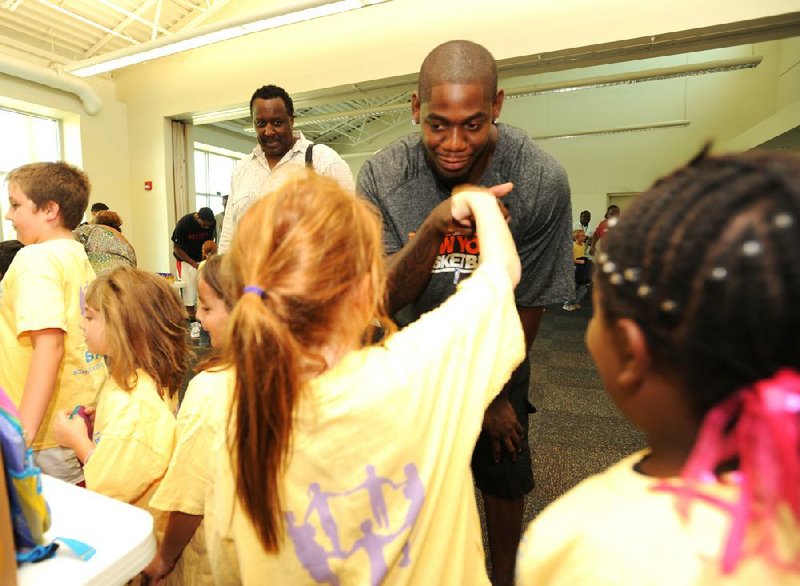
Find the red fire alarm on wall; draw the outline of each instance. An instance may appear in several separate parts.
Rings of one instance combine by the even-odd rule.
[[[144,184],[144,190],[147,191],[151,191],[152,189],[152,181],[145,181]]]

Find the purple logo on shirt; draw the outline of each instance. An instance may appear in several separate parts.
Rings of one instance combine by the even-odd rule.
[[[398,483],[378,475],[373,464],[365,467],[366,479],[352,489],[342,492],[327,492],[317,483],[312,483],[308,489],[309,501],[301,524],[293,512],[284,512],[288,533],[298,558],[315,582],[338,586],[342,582],[330,567],[329,559],[348,559],[360,550],[367,555],[370,565],[370,583],[375,586],[382,581],[388,570],[384,554],[384,547],[400,538],[405,538],[399,567],[407,567],[410,563],[408,533],[418,517],[424,498],[424,488],[415,465],[411,463],[404,466],[405,479]],[[363,491],[367,494],[371,510],[371,518],[364,519],[358,524],[362,535],[351,544],[341,544],[339,526],[331,510],[330,503],[335,499],[348,499]],[[392,513],[404,509],[406,514],[392,527]],[[385,497],[384,486],[388,487],[389,504]],[[395,491],[400,491],[403,499],[397,499]],[[351,518],[342,520],[349,525]],[[315,518],[318,523],[316,527],[312,522]],[[317,526],[324,535],[317,533]],[[328,549],[323,545],[324,541],[329,545]]]

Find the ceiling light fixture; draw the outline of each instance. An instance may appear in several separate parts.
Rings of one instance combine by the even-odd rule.
[[[537,141],[546,140],[576,138],[590,136],[597,136],[626,133],[654,130],[660,130],[670,128],[686,127],[690,125],[690,120],[677,120],[673,121],[645,124],[595,130],[579,131],[571,133],[548,135],[533,136],[532,138]]]
[[[544,84],[539,84],[515,88],[509,88],[505,90],[506,96],[512,98],[536,95],[543,95],[632,84],[653,81],[658,81],[705,74],[755,68],[762,62],[763,58],[759,56],[722,60],[660,68],[602,76]]]
[[[159,38],[148,42],[69,65],[65,70],[79,77],[87,77],[103,73],[231,39],[288,25],[350,11],[391,0],[340,0],[336,2],[313,0],[300,3],[294,11],[281,13],[273,9],[267,12],[221,22]]]

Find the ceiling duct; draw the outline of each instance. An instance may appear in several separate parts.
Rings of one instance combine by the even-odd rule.
[[[86,112],[91,115],[96,115],[102,108],[102,100],[93,88],[84,80],[73,75],[35,64],[6,55],[0,54],[0,73],[43,85],[75,95],[80,99]]]

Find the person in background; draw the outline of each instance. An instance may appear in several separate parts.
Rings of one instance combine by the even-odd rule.
[[[618,206],[613,204],[608,207],[604,219],[597,227],[592,236],[588,254],[592,257],[596,256],[601,250],[601,241],[609,228],[614,226],[619,219],[621,211]]]
[[[178,221],[171,237],[173,244],[173,254],[177,262],[178,277],[185,283],[182,293],[184,303],[189,313],[190,319],[194,319],[195,304],[197,299],[197,270],[199,263],[203,260],[202,251],[203,243],[214,239],[216,227],[213,211],[207,207],[203,207],[196,212],[185,215]]]
[[[570,190],[563,166],[534,143],[524,131],[498,122],[505,94],[497,88],[497,70],[494,58],[484,47],[467,41],[452,41],[435,48],[422,63],[418,90],[412,95],[412,120],[423,129],[385,147],[361,166],[358,190],[382,212],[389,277],[389,308],[401,323],[408,323],[444,302],[455,290],[461,279],[469,276],[478,264],[482,244],[469,228],[452,224],[450,190],[461,183],[489,186],[510,212],[510,228],[524,266],[522,280],[516,291],[517,306],[529,349],[535,339],[544,305],[562,303],[574,293],[574,269],[572,264]],[[504,391],[488,406],[472,463],[475,482],[482,493],[486,516],[493,582],[498,585],[512,583],[516,549],[521,535],[525,493],[532,491],[534,482],[528,437],[530,364],[527,360],[515,372]],[[452,350],[443,346],[442,356]]]
[[[800,156],[777,152],[698,157],[634,200],[618,224],[607,232],[594,281],[594,311],[585,339],[609,396],[623,414],[646,435],[648,446],[577,486],[544,510],[529,526],[519,553],[517,585],[584,585],[779,585],[800,584],[800,346],[796,341],[800,325],[797,232],[800,221]]]
[[[223,209],[220,213],[215,216],[216,228],[215,241],[218,245],[222,234],[224,222],[225,212],[226,206],[227,208],[228,195],[222,196],[222,203]]]
[[[107,205],[101,202],[97,202],[91,205],[90,212],[91,218],[90,216],[89,222],[81,222],[79,226],[83,226],[89,223],[94,223],[95,218],[98,212],[102,211],[106,211],[110,209]]]
[[[106,210],[97,213],[92,224],[85,224],[78,227],[73,233],[74,237],[83,245],[90,262],[96,274],[121,266],[127,266],[136,267],[137,263],[135,251],[129,241],[123,236],[121,228],[122,220],[116,212]]]
[[[591,241],[593,233],[592,229],[590,228],[591,216],[591,212],[587,210],[583,210],[580,214],[578,223],[573,226],[573,235],[575,230],[583,230],[585,246],[584,256],[589,257],[588,253],[591,246]]]
[[[107,357],[110,374],[99,393],[91,437],[83,418],[70,418],[71,409],[56,413],[55,437],[63,447],[74,451],[83,466],[88,489],[151,511],[159,521],[159,515],[148,506],[151,497],[165,473],[173,451],[178,392],[187,363],[188,354],[185,312],[176,294],[163,277],[128,267],[119,267],[98,277],[86,291],[86,309],[82,327],[90,352]],[[163,531],[163,522],[156,527]]]
[[[369,203],[346,192],[333,180],[303,171],[252,207],[239,226],[226,261],[237,300],[227,329],[230,337],[224,352],[228,375],[207,392],[230,398],[218,408],[226,415],[215,435],[204,522],[212,569],[217,584],[263,584],[267,575],[284,584],[488,584],[481,544],[480,522],[468,465],[485,409],[525,355],[524,338],[514,304],[513,287],[519,280],[520,263],[509,231],[494,195],[477,187],[454,194],[450,210],[453,223],[481,233],[481,264],[448,301],[398,333],[383,309],[386,285],[379,216]],[[379,345],[371,345],[381,324],[387,335]]]
[[[45,473],[75,484],[84,480],[81,467],[73,452],[59,447],[53,434],[54,413],[82,404],[92,405],[105,375],[105,367],[101,357],[88,352],[80,328],[85,290],[95,276],[82,245],[74,240],[72,232],[78,225],[86,209],[91,185],[84,171],[63,162],[28,164],[11,171],[7,177],[10,208],[5,218],[11,221],[19,239],[25,246],[18,252],[3,279],[0,300],[0,385],[19,409],[21,422],[28,444],[33,448],[36,465]]]
[[[203,267],[205,262],[211,257],[216,255],[218,250],[217,243],[212,240],[210,240],[203,243],[202,250],[202,260],[198,266],[198,271]]]
[[[96,218],[98,213],[103,211],[107,211],[111,208],[104,203],[100,202],[97,202],[91,205],[90,211],[93,222]]]
[[[18,240],[8,240],[0,242],[0,281],[8,270],[17,253],[25,246]]]
[[[207,485],[212,479],[209,475],[209,458],[214,431],[228,414],[220,407],[228,397],[217,394],[229,375],[221,365],[220,353],[222,349],[229,317],[235,302],[227,285],[222,268],[223,256],[213,256],[202,264],[198,277],[198,302],[197,317],[209,335],[214,353],[197,368],[201,371],[189,383],[178,413],[176,431],[176,446],[166,474],[151,502],[151,506],[169,513],[165,534],[156,556],[144,571],[144,575],[154,583],[166,578],[166,584],[213,584],[202,525]]]
[[[260,198],[274,190],[286,177],[286,171],[290,172],[304,165],[311,167],[318,174],[334,178],[347,190],[352,191],[354,187],[352,173],[346,162],[330,147],[323,144],[315,145],[304,137],[302,132],[294,132],[294,105],[292,99],[283,88],[273,85],[267,85],[256,90],[250,99],[250,110],[258,144],[248,156],[237,164],[233,171],[230,197],[225,210],[226,221],[222,227],[219,242],[220,253],[225,253],[229,248],[231,239],[237,225],[247,208]]]
[[[573,230],[574,243],[573,244],[573,253],[575,268],[575,298],[565,302],[562,308],[567,311],[574,311],[581,308],[581,303],[588,290],[588,286],[591,281],[592,262],[586,257],[585,250],[585,232],[581,229]]]

